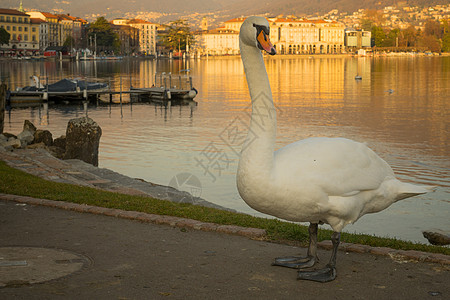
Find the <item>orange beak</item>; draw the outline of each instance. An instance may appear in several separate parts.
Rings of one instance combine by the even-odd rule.
[[[257,37],[257,40],[262,49],[271,55],[275,55],[276,54],[276,50],[270,41],[268,36],[267,36],[263,30],[262,29]]]

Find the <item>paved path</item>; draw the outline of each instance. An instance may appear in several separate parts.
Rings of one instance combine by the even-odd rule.
[[[368,254],[338,252],[338,278],[333,282],[323,284],[312,282],[296,281],[296,270],[270,266],[273,257],[303,253],[304,249],[261,241],[250,240],[246,237],[145,223],[114,217],[82,213],[47,207],[30,205],[8,201],[0,201],[0,254],[5,247],[16,247],[26,254],[15,256],[14,261],[28,261],[25,247],[42,248],[43,257],[48,249],[57,249],[69,255],[76,255],[76,259],[56,259],[59,263],[73,268],[75,264],[84,264],[79,270],[64,277],[41,283],[28,285],[23,281],[11,282],[0,290],[0,299],[448,299],[450,295],[450,273],[448,265],[412,261]],[[42,276],[56,271],[44,264],[39,272]],[[320,250],[319,255],[324,264],[330,255],[330,251]],[[0,267],[1,268],[32,268],[36,265]]]
[[[337,261],[338,277],[335,281],[324,284],[296,280],[296,270],[270,266],[273,257],[302,254],[306,250],[290,246],[249,239],[260,237],[262,232],[239,228],[215,225],[191,220],[106,209],[40,199],[0,194],[0,299],[446,299],[450,298],[450,261],[448,256],[409,251],[394,251],[384,248],[372,248],[359,245],[343,244]],[[0,158],[15,167],[50,180],[66,182],[129,193],[148,193],[134,181],[113,181],[109,170],[99,169],[95,172],[86,172],[82,166],[54,159],[41,150],[9,153],[0,151]],[[323,242],[319,251],[322,267],[328,260],[331,251],[324,250],[328,242]]]

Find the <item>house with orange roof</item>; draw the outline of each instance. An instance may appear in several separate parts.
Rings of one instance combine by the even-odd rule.
[[[42,34],[46,36],[42,40],[42,50],[50,46],[60,46],[65,42],[62,39],[62,26],[59,22],[59,17],[53,14],[46,12],[31,11],[26,13],[32,18],[41,19],[47,23],[46,30],[48,30]]]
[[[61,32],[60,42],[62,42],[61,45],[63,45],[66,41],[66,40],[70,39],[72,43],[71,48],[78,48],[82,37],[83,25],[87,24],[87,21],[77,17],[70,16],[70,14],[58,14],[57,16],[60,24]]]

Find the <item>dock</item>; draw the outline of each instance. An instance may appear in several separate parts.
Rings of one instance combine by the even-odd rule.
[[[155,82],[154,86],[141,88],[131,86],[128,90],[122,90],[122,83],[119,90],[112,90],[109,84],[107,88],[97,90],[81,89],[77,86],[74,90],[62,91],[53,91],[48,89],[48,85],[45,86],[41,85],[37,90],[27,90],[28,87],[12,91],[8,91],[7,102],[10,106],[24,106],[48,102],[53,103],[62,102],[97,101],[105,103],[153,102],[160,103],[166,105],[170,102],[173,104],[184,104],[194,100],[198,92],[193,86],[192,81],[192,77],[185,75],[179,75],[174,77],[169,73],[155,73]]]

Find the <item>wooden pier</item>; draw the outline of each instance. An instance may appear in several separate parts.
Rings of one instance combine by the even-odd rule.
[[[178,86],[174,85],[175,81],[170,74],[160,73],[162,74],[155,74],[155,83],[159,78],[160,85],[147,88],[138,88],[132,87],[128,90],[121,90],[122,83],[119,91],[110,90],[80,90],[78,87],[76,91],[68,91],[62,92],[50,91],[43,89],[35,91],[19,90],[13,91],[9,91],[9,96],[7,100],[10,106],[23,106],[29,104],[48,102],[66,102],[89,101],[100,101],[106,103],[150,102],[154,102],[165,103],[171,101],[173,104],[178,103],[185,103],[193,100],[198,93],[196,89],[192,86],[192,78],[190,77],[184,81],[188,83],[183,89],[183,82],[181,74],[177,79]]]

